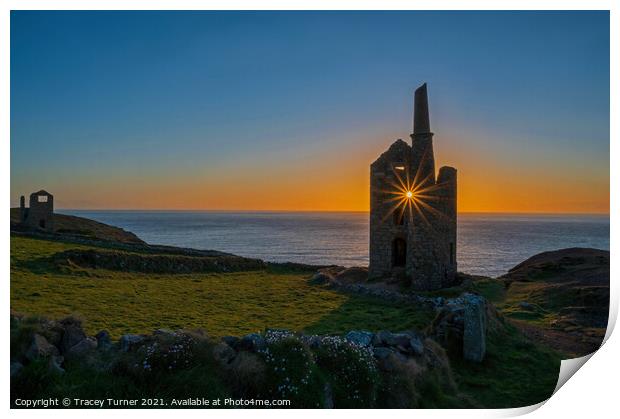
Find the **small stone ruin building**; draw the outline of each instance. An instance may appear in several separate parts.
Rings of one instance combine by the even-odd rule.
[[[53,231],[53,195],[44,190],[41,190],[30,194],[29,204],[29,208],[25,208],[25,196],[20,196],[20,222],[23,226],[31,228],[40,229],[48,231]]]
[[[433,133],[431,133],[426,83],[415,90],[413,132],[410,145],[399,138],[370,167],[370,213],[369,278],[402,280],[416,290],[433,290],[452,285],[457,271],[456,248],[457,240],[457,210],[456,206],[457,170],[451,167],[441,167],[436,175],[433,148]]]

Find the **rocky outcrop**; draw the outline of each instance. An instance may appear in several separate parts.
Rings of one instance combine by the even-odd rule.
[[[98,348],[98,343],[96,339],[92,337],[88,337],[83,339],[79,342],[72,346],[66,353],[68,357],[80,357]]]
[[[39,358],[44,358],[53,356],[59,354],[59,350],[53,345],[48,342],[46,338],[39,334],[35,333],[32,338],[32,342],[28,350],[25,354],[25,358],[29,361],[35,360]]]
[[[127,352],[133,348],[138,346],[144,341],[144,337],[140,335],[131,334],[128,334],[121,336],[119,341],[120,351]]]
[[[370,346],[373,341],[373,334],[369,332],[365,331],[352,331],[346,334],[345,339],[357,345],[366,347]]]
[[[422,334],[412,330],[395,333],[384,331],[376,333],[364,330],[353,330],[341,336],[303,334],[280,329],[273,329],[238,337],[228,336],[218,340],[210,338],[203,332],[159,329],[148,335],[123,335],[117,343],[110,342],[108,332],[102,331],[95,337],[85,336],[79,322],[74,319],[59,321],[43,321],[37,325],[12,319],[12,335],[19,335],[32,341],[27,350],[20,352],[17,342],[12,341],[11,378],[16,393],[27,391],[32,372],[47,364],[46,378],[61,373],[71,378],[75,367],[81,372],[90,370],[114,380],[117,376],[143,383],[163,375],[170,377],[178,372],[196,369],[211,372],[224,380],[224,384],[235,397],[292,397],[295,402],[294,406],[329,407],[365,406],[370,407],[385,406],[405,407],[420,404],[421,393],[414,390],[431,385],[439,385],[454,394],[450,366],[446,353],[438,344]],[[392,401],[385,402],[387,395],[394,396]],[[38,329],[36,333],[27,335],[32,328]]]
[[[446,300],[429,328],[429,334],[451,354],[455,356],[460,356],[467,361],[480,362],[484,359],[486,352],[486,340],[488,325],[490,321],[496,322],[500,321],[497,313],[489,308],[490,304],[481,296],[470,293],[465,293],[457,298]]]
[[[261,353],[271,344],[277,341],[291,337],[295,337],[314,350],[318,350],[326,344],[333,344],[334,338],[371,352],[377,361],[387,362],[388,358],[396,357],[401,360],[424,356],[429,350],[429,340],[423,335],[413,330],[396,333],[385,331],[373,332],[362,330],[354,330],[345,334],[344,338],[332,336],[309,335],[278,329],[268,329],[264,334],[254,333],[240,337],[230,336],[223,337],[212,349],[213,358],[221,365],[231,365],[240,352]],[[73,318],[68,318],[60,321],[46,321],[39,325],[41,332],[33,334],[27,352],[11,360],[12,375],[18,374],[23,365],[41,358],[49,359],[50,370],[63,371],[64,359],[85,357],[97,352],[105,351],[134,352],[150,345],[159,337],[174,338],[185,335],[184,331],[154,331],[152,335],[144,335],[128,334],[121,336],[117,343],[112,343],[109,334],[105,331],[101,331],[94,337],[87,336],[83,330],[80,321]],[[45,335],[55,336],[56,345],[49,342]]]
[[[428,297],[411,293],[407,294],[392,290],[381,284],[367,282],[364,271],[359,269],[349,272],[354,268],[331,267],[318,270],[310,280],[312,284],[332,287],[342,291],[375,297],[397,303],[424,305],[435,309],[438,313],[430,328],[430,335],[453,355],[463,357],[466,361],[481,362],[484,358],[486,351],[486,339],[487,325],[490,316],[495,323],[499,317],[493,306],[480,295],[469,293],[463,293],[460,297],[452,299],[446,299],[442,297]],[[374,345],[380,347],[384,344],[391,347],[414,348],[418,354],[422,351],[421,339],[417,336],[412,336],[405,334],[394,334],[381,331],[373,335],[372,341]],[[368,336],[358,331],[348,333],[347,338],[356,343],[367,345]],[[379,350],[378,354],[383,358],[389,352],[385,350]]]
[[[112,347],[111,337],[110,336],[108,331],[104,330],[102,330],[96,334],[95,338],[97,342],[97,347],[101,348],[102,349],[108,349]]]
[[[62,335],[60,347],[63,353],[67,353],[76,345],[77,345],[87,338],[87,337],[81,326],[81,322],[73,318],[69,317],[69,318],[61,320],[59,323],[62,329]]]
[[[71,317],[58,321],[52,321],[41,319],[34,322],[30,319],[24,319],[19,316],[11,315],[11,328],[19,328],[22,322],[26,323],[24,329],[33,331],[28,334],[18,334],[18,337],[12,337],[11,344],[11,370],[12,376],[19,374],[24,366],[36,361],[46,360],[50,371],[60,373],[64,372],[63,366],[66,359],[77,359],[89,356],[96,350],[101,348],[96,338],[87,336],[83,330],[81,323],[78,319]]]
[[[486,351],[486,304],[484,298],[471,294],[466,294],[463,296],[464,314],[463,347],[463,359],[480,363],[484,358]]]
[[[344,340],[358,347],[367,348],[375,353],[376,358],[382,359],[388,354],[399,354],[406,357],[423,355],[425,336],[415,331],[409,331],[394,333],[387,331],[372,332],[363,330],[354,330],[344,334]],[[263,334],[253,333],[240,337],[226,336],[221,339],[221,344],[214,348],[214,354],[225,363],[230,363],[232,358],[231,353],[226,347],[236,351],[259,352],[265,349],[271,341],[293,336],[297,337],[313,349],[319,349],[324,343],[326,338],[333,338],[330,336],[298,334],[282,329],[269,329]]]

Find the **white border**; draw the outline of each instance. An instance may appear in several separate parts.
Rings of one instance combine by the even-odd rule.
[[[486,1],[482,0],[416,1],[395,0],[379,1],[344,1],[324,0],[288,2],[269,0],[260,1],[234,0],[224,2],[189,0],[168,1],[160,0],[82,0],[9,0],[2,2],[0,20],[0,91],[1,95],[0,130],[3,140],[1,157],[2,177],[1,188],[6,203],[2,209],[4,230],[9,231],[10,185],[10,64],[10,10],[193,10],[348,10],[373,10],[379,8],[389,10],[611,10],[610,54],[611,96],[610,100],[611,236],[610,247],[612,256],[611,271],[612,284],[611,288],[610,321],[606,344],[588,361],[588,368],[580,369],[576,378],[568,381],[547,403],[520,409],[476,410],[443,410],[389,411],[389,415],[395,417],[441,417],[454,416],[475,418],[513,416],[534,411],[533,416],[541,418],[554,417],[613,417],[618,411],[616,379],[619,375],[618,358],[620,344],[616,336],[610,336],[618,311],[618,264],[615,255],[615,245],[619,230],[616,222],[620,208],[618,197],[618,179],[620,172],[617,142],[619,138],[618,111],[618,76],[620,69],[618,63],[620,34],[618,27],[618,2],[605,0],[519,0]],[[222,418],[233,418],[248,414],[258,418],[289,417],[291,412],[285,410],[253,411],[224,410],[209,412],[201,410],[183,410],[182,415],[202,418],[206,415],[216,415]],[[9,339],[8,315],[4,317],[4,341],[0,346],[4,361],[2,372],[2,408],[9,411]],[[121,411],[95,410],[87,412],[89,416],[108,419],[110,415],[126,417],[143,416],[167,418],[180,413],[167,410],[151,410],[147,411],[125,410]],[[6,234],[0,252],[3,269],[2,300],[10,307],[9,277],[10,267],[10,240]],[[311,410],[299,410],[294,414],[308,418],[317,414],[340,417],[351,415],[373,417],[380,413],[375,410],[339,411],[315,412]],[[11,415],[22,417],[36,417],[52,413],[40,410],[10,410]],[[86,413],[79,410],[61,411],[66,417],[82,417]]]

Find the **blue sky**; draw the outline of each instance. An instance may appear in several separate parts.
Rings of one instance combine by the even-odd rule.
[[[59,206],[101,208],[186,208],[235,208],[240,206],[209,186],[216,177],[230,188],[241,188],[243,179],[257,174],[252,187],[276,193],[283,171],[299,179],[309,179],[308,190],[321,196],[320,186],[341,173],[352,183],[351,190],[364,191],[368,179],[355,180],[360,172],[366,177],[369,163],[396,138],[406,138],[411,130],[412,90],[427,81],[438,161],[453,164],[474,183],[485,165],[488,171],[501,169],[498,179],[525,171],[544,178],[566,172],[566,182],[577,182],[579,170],[588,181],[583,190],[596,188],[608,207],[609,179],[609,16],[607,12],[28,12],[13,11],[11,19],[11,200],[14,205],[20,195],[45,187],[56,192]],[[562,201],[564,206],[587,209],[593,197],[585,191],[582,198]],[[175,204],[155,197],[157,187],[175,192]],[[358,209],[368,200],[339,202],[336,209]],[[205,184],[205,196],[191,198],[192,191]],[[473,210],[486,210],[475,206],[471,195],[464,206]],[[289,208],[307,208],[291,197]]]

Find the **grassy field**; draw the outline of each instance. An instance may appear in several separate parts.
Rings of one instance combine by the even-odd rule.
[[[482,363],[473,363],[455,359],[451,360],[452,369],[461,392],[479,405],[488,408],[501,408],[526,406],[538,403],[551,396],[556,385],[558,377],[561,359],[557,352],[528,340],[514,327],[508,325],[505,331],[501,333],[490,333],[487,337],[487,354]]]
[[[71,315],[80,317],[88,334],[93,335],[103,329],[108,330],[114,340],[127,333],[150,333],[159,328],[180,329],[204,329],[210,336],[241,335],[273,327],[319,334],[341,334],[354,329],[399,331],[411,328],[422,330],[428,326],[435,314],[432,310],[413,305],[394,305],[381,300],[345,294],[307,283],[313,272],[274,267],[253,271],[222,273],[158,274],[87,268],[59,262],[52,256],[70,249],[88,249],[93,247],[48,240],[11,236],[11,309],[18,313],[56,319]],[[555,386],[560,360],[558,354],[528,340],[510,325],[507,331],[489,336],[487,356],[482,364],[467,363],[457,359],[451,360],[454,378],[458,385],[463,407],[514,407],[536,403],[548,397]],[[498,280],[481,279],[472,282],[465,288],[476,290],[501,305],[506,304],[503,286]],[[79,378],[79,371],[73,371],[64,377],[52,379],[49,386],[63,388]],[[424,389],[424,401],[444,400],[440,389]],[[457,295],[464,291],[463,286],[434,293],[449,296]],[[426,407],[447,407],[443,401]],[[31,381],[35,383],[40,381],[37,374]],[[33,394],[47,394],[35,389]],[[106,387],[109,379],[102,379]],[[438,392],[434,397],[429,392]]]
[[[422,328],[428,324],[433,313],[411,307],[400,307],[378,300],[348,295],[306,284],[311,272],[288,272],[281,269],[219,274],[151,274],[56,266],[50,258],[55,253],[87,246],[13,236],[11,240],[11,309],[22,314],[59,318],[73,314],[83,319],[86,331],[92,335],[105,328],[116,340],[124,333],[149,333],[159,328],[203,328],[210,336],[240,335],[270,328],[282,328],[313,333],[342,333],[353,329],[388,330],[396,331],[411,328]]]

